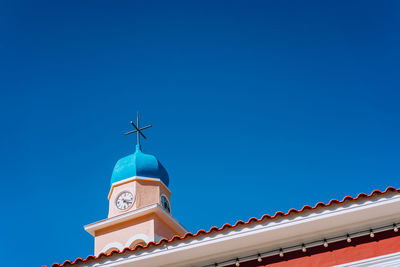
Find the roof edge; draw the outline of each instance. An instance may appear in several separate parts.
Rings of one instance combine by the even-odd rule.
[[[200,236],[216,235],[223,231],[235,228],[242,228],[250,225],[261,223],[267,223],[274,220],[279,219],[283,220],[290,216],[295,216],[304,213],[308,211],[312,212],[318,209],[322,209],[331,208],[337,205],[343,206],[348,203],[354,204],[360,201],[364,200],[366,201],[375,199],[382,196],[389,196],[400,193],[400,190],[393,187],[389,187],[384,191],[374,190],[368,195],[364,193],[360,193],[354,198],[350,196],[346,196],[340,201],[336,199],[333,199],[327,204],[319,202],[313,207],[306,205],[300,210],[295,209],[291,209],[286,213],[280,211],[276,212],[273,216],[266,214],[259,219],[252,217],[246,222],[239,220],[234,225],[228,224],[224,224],[221,228],[215,227],[211,227],[209,231],[200,230],[195,234],[189,232],[182,236],[175,236],[170,239],[161,239],[158,243],[151,242],[144,246],[138,244],[134,249],[127,248],[119,252],[112,252],[109,254],[100,253],[97,257],[91,255],[85,259],[79,258],[74,261],[75,262],[67,261],[61,264],[56,263],[52,265],[53,267],[62,266],[66,264],[74,264],[100,258],[115,256],[129,252],[130,253],[140,250],[151,248],[156,249],[161,245],[167,245],[173,242]],[[400,204],[400,197],[395,199],[398,200],[397,204]],[[346,210],[346,207],[342,208]],[[351,207],[347,208],[350,210]]]

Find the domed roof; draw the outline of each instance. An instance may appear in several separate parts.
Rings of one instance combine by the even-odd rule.
[[[116,164],[113,170],[111,181],[111,185],[116,182],[135,176],[139,176],[153,178],[159,178],[167,187],[169,184],[169,177],[167,172],[160,162],[159,162],[155,156],[143,153],[139,144],[138,146],[137,144],[135,153],[120,159]]]

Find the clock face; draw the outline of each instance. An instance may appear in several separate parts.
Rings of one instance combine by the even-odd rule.
[[[133,205],[134,201],[134,197],[132,193],[128,191],[122,191],[118,196],[115,203],[117,208],[121,210],[126,210],[130,208]]]

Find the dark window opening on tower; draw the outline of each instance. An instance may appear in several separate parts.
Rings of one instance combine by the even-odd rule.
[[[161,198],[161,203],[163,208],[169,213],[170,213],[170,206],[168,201],[166,197],[162,195]]]

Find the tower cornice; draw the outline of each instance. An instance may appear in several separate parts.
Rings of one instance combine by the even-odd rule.
[[[84,226],[84,228],[87,232],[93,236],[95,236],[97,231],[101,230],[108,227],[128,221],[141,217],[151,214],[155,214],[159,217],[165,222],[174,230],[180,235],[182,235],[188,231],[174,218],[168,213],[158,204],[154,204],[149,206],[142,208],[109,218],[98,221]]]

